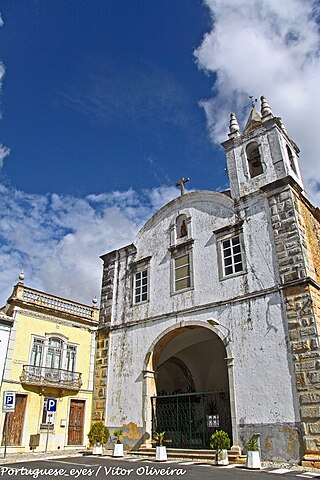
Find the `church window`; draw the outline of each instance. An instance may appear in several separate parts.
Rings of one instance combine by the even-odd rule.
[[[243,272],[244,270],[243,256],[240,235],[235,235],[235,236],[222,240],[221,244],[222,248],[222,256],[223,272],[224,276],[227,276]]]
[[[191,287],[191,283],[190,260],[190,254],[188,253],[179,257],[174,259],[175,271],[175,291],[183,290]]]
[[[259,146],[256,142],[252,142],[247,146],[246,151],[246,153],[248,162],[250,177],[253,178],[263,173],[263,169],[261,160],[261,156],[259,148]]]
[[[286,145],[287,153],[289,160],[290,166],[294,173],[297,174],[297,168],[296,170],[295,160],[291,150],[288,145]]]
[[[136,304],[144,302],[148,300],[148,270],[141,270],[143,271],[136,272],[134,275],[134,283],[133,287],[134,299],[134,303]]]

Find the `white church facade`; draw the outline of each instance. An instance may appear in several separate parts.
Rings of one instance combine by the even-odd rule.
[[[297,146],[289,137],[280,118],[274,116],[263,96],[260,113],[254,107],[242,133],[235,116],[231,114],[229,139],[222,144],[226,152],[230,192],[202,191],[184,193],[182,178],[182,194],[155,213],[140,230],[133,244],[104,255],[100,318],[97,341],[93,419],[102,419],[110,429],[127,426],[132,446],[148,445],[156,431],[165,431],[173,448],[209,448],[209,437],[217,428],[228,431],[234,449],[243,447],[253,434],[260,434],[262,458],[296,461],[317,461],[320,450],[320,356],[318,340],[319,319],[320,245],[319,211],[307,200],[300,172]]]

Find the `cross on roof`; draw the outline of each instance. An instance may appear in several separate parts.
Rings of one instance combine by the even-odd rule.
[[[176,183],[177,188],[179,185],[181,190],[181,195],[184,195],[185,193],[185,188],[184,184],[191,179],[189,178],[187,178],[181,177],[179,182]]]

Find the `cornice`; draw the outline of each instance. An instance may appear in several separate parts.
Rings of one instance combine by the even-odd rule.
[[[62,318],[57,316],[57,317],[38,312],[39,311],[33,311],[18,307],[17,311],[21,314],[25,316],[41,320],[50,322],[55,324],[64,325],[69,327],[78,328],[85,330],[91,333],[96,332],[98,324],[91,328],[87,325],[85,325],[79,322],[72,321],[66,320]]]

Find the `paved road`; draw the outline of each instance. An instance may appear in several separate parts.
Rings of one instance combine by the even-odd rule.
[[[170,461],[162,463],[134,458],[117,459],[110,457],[83,456],[85,457],[68,457],[64,458],[7,464],[0,465],[0,479],[28,480],[32,479],[53,480],[67,478],[71,480],[77,479],[81,480],[90,479],[109,480],[128,479],[132,480],[171,479],[177,480],[181,479],[188,480],[291,480],[312,479],[320,479],[320,473],[297,471],[285,469],[269,469],[258,471],[247,470],[242,467],[231,465],[227,467],[219,467],[208,464],[202,464],[198,462]]]

